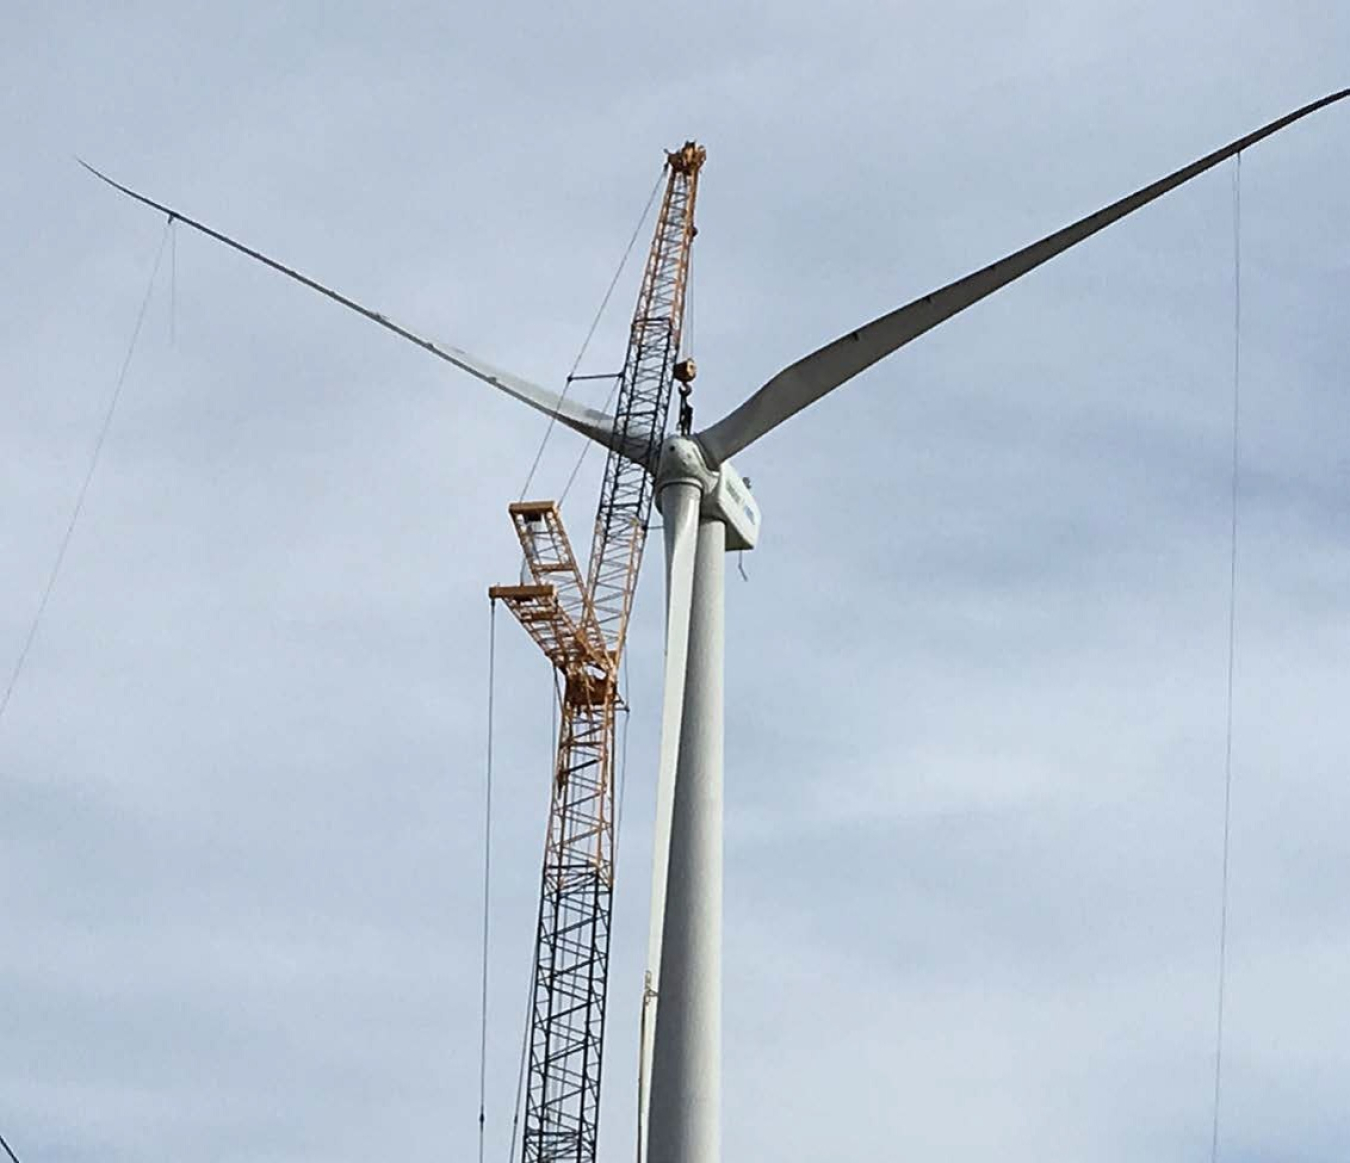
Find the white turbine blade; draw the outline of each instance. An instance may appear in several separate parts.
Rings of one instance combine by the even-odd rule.
[[[653,993],[659,992],[659,976],[668,874],[669,852],[687,666],[690,618],[701,493],[695,485],[678,483],[665,487],[661,497],[667,569],[666,634],[660,748],[656,794],[649,943],[646,987],[649,992],[644,999],[640,1071],[642,1092],[639,1097],[641,1115],[645,1126],[650,1081],[655,1020]]]
[[[542,413],[556,418],[558,422],[607,447],[614,448],[638,463],[647,464],[648,449],[657,443],[645,433],[631,434],[621,443],[615,432],[615,419],[609,415],[562,397],[544,388],[499,369],[456,347],[439,344],[264,254],[214,229],[120,184],[80,159],[82,166],[102,181],[136,201],[147,205],[306,286]]]
[[[414,335],[402,327],[380,317],[377,321],[416,343],[448,362],[476,377],[543,414],[555,417],[558,422],[606,447],[613,447],[636,462],[646,464],[648,460],[647,449],[658,442],[648,440],[645,433],[631,434],[623,443],[615,429],[615,417],[558,395],[531,382],[504,371],[458,348],[448,345],[438,345]]]
[[[992,264],[846,334],[779,372],[740,406],[697,437],[714,466],[742,450],[787,419],[875,363],[947,319],[1109,225],[1264,138],[1319,109],[1350,96],[1348,88],[1307,105],[1060,230]]]

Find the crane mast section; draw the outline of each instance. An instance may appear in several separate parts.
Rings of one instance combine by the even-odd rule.
[[[691,141],[667,156],[668,178],[636,306],[614,412],[616,439],[608,452],[586,579],[594,624],[616,660],[622,654],[653,498],[653,476],[647,465],[656,465],[665,432],[676,362],[680,354],[691,244],[695,235],[694,214],[699,178],[706,151]],[[618,451],[631,444],[646,444],[640,464]]]
[[[522,501],[509,508],[530,578],[515,585],[490,587],[490,597],[505,602],[556,669],[561,689],[559,732],[541,885],[531,1003],[521,1163],[592,1163],[596,1160],[614,872],[614,759],[619,667],[653,500],[652,466],[659,460],[680,350],[695,200],[704,149],[689,143],[668,155],[666,185],[636,307],[617,393],[614,427],[595,524],[588,570],[583,580],[554,502]]]
[[[489,587],[490,599],[503,601],[553,664],[561,687],[559,732],[542,876],[531,999],[528,1074],[522,1157],[525,1163],[592,1163],[596,1154],[613,875],[613,763],[617,698],[616,669],[610,655],[592,634],[584,585],[556,504],[547,500],[513,503],[509,512],[523,551],[529,581]]]

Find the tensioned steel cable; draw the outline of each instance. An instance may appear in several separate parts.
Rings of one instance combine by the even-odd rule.
[[[515,1159],[522,1112],[532,1010],[537,982],[538,962],[533,958],[522,1035],[513,1112],[512,1131],[508,1156],[508,1162]],[[556,743],[558,732],[558,714],[563,694],[557,671],[554,670],[551,681],[550,712],[550,762],[556,758]],[[540,910],[542,914],[543,902],[541,893]],[[536,920],[536,933],[540,923]]]
[[[484,828],[481,1004],[480,1021],[480,1102],[478,1116],[479,1139],[478,1150],[479,1163],[484,1163],[485,1145],[485,1118],[489,961],[493,762],[495,686],[495,636],[497,603],[494,598],[490,603],[486,762]]]
[[[66,557],[118,405],[146,315],[172,224],[171,219],[165,227],[125,355],[68,522],[33,618],[0,702],[0,721],[2,721],[28,657]]]
[[[665,176],[664,167],[648,197],[641,215],[626,246],[619,264],[615,271],[567,376],[559,396],[559,407],[567,396],[577,371],[586,353],[644,225]],[[558,413],[556,409],[549,417],[548,423],[520,493],[519,500],[524,500],[541,460],[545,448],[555,426]],[[572,478],[577,474],[574,467]],[[590,442],[583,449],[583,455]]]
[[[583,445],[564,486],[560,494],[559,505],[565,500],[570,491],[589,452],[593,442],[587,440]],[[615,379],[602,407],[601,411],[608,412],[610,407],[618,392],[622,379],[622,372]]]
[[[1219,1138],[1226,980],[1226,957],[1229,892],[1236,623],[1236,597],[1239,495],[1239,466],[1241,279],[1240,225],[1241,221],[1241,153],[1235,156],[1233,184],[1233,248],[1234,262],[1232,451],[1230,505],[1230,568],[1223,826],[1221,891],[1212,1126],[1211,1145],[1211,1163],[1217,1163]]]
[[[169,220],[170,238],[170,299],[169,322],[169,340],[172,347],[176,342],[176,269],[177,231],[175,227],[175,219],[171,216]]]
[[[529,1045],[530,1016],[536,981],[537,965],[531,969],[522,1035],[517,1077],[517,1083],[513,1109],[512,1128],[508,1158],[508,1162],[515,1159],[519,1132],[524,1084]]]
[[[622,699],[623,727],[622,725],[617,782],[617,800],[614,827],[614,848],[613,863],[616,875],[622,826],[626,781],[628,745],[628,735],[631,711],[629,699],[631,689],[628,670],[628,652],[624,651],[621,664],[623,677]]]

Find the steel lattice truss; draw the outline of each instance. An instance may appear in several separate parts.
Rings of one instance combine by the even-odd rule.
[[[615,416],[615,429],[626,436],[646,435],[645,463],[637,463],[613,447],[609,450],[597,513],[587,586],[597,625],[617,656],[622,650],[652,502],[652,476],[647,466],[655,464],[664,433],[682,333],[689,251],[694,233],[693,211],[704,151],[691,143],[669,157],[670,173],[632,324]]]
[[[557,669],[563,687],[560,728],[542,880],[531,1007],[522,1158],[525,1163],[592,1163],[596,1157],[613,883],[614,747],[618,672],[653,500],[651,472],[663,441],[681,339],[689,252],[694,233],[693,210],[704,151],[691,143],[668,156],[668,178],[632,324],[615,414],[616,440],[607,459],[587,578],[584,584],[554,503],[522,502],[510,507],[532,583],[490,588],[491,597],[505,601]]]

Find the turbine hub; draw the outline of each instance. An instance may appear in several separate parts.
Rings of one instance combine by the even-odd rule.
[[[662,510],[662,495],[666,487],[676,484],[693,484],[701,493],[700,520],[719,520],[727,529],[726,546],[728,550],[753,549],[758,539],[760,524],[759,506],[751,494],[748,483],[728,460],[714,470],[708,467],[703,452],[695,439],[682,435],[672,435],[662,445],[655,483],[657,508]]]

